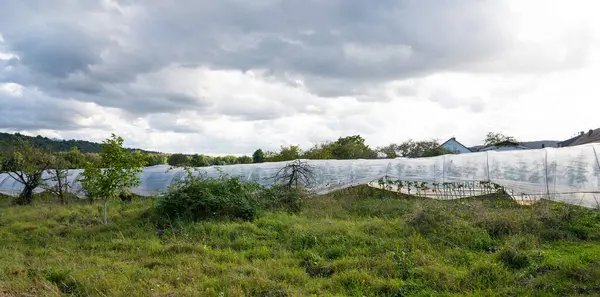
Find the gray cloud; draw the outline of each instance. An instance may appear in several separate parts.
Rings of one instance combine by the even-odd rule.
[[[192,112],[200,119],[209,119],[222,115],[244,122],[269,121],[301,114],[324,115],[324,103],[337,100],[331,97],[351,96],[364,103],[387,102],[394,99],[378,91],[389,81],[417,78],[434,73],[454,71],[474,72],[533,73],[585,66],[591,37],[584,31],[565,44],[560,57],[537,55],[535,50],[521,51],[521,44],[516,38],[514,15],[506,1],[480,0],[382,0],[378,1],[348,0],[311,1],[302,0],[206,1],[181,0],[175,5],[161,0],[51,1],[3,0],[0,12],[0,33],[3,37],[0,50],[10,52],[19,57],[0,61],[0,83],[17,83],[40,94],[27,93],[19,103],[11,102],[2,111],[0,128],[77,130],[77,123],[61,118],[81,112],[68,106],[72,100],[125,110],[128,120],[147,117],[153,130],[191,133],[199,130],[153,115],[169,115],[176,117],[183,112]],[[242,85],[232,83],[227,95],[199,91],[205,82],[197,72],[179,76],[173,69],[202,69],[239,71],[262,71],[261,81],[309,91],[289,98],[279,90],[243,89]],[[465,107],[476,114],[485,110],[480,98],[455,98],[446,94],[436,94],[428,99],[448,108]],[[343,120],[326,121],[324,130],[369,132],[377,130],[365,121]],[[417,87],[401,86],[392,91],[397,97],[417,97]]]
[[[7,35],[6,39],[10,41],[11,48],[17,55],[21,57],[20,61],[22,65],[39,74],[51,77],[63,78],[72,73],[77,72],[87,73],[90,66],[101,62],[100,51],[104,47],[99,40],[79,29],[76,24],[61,24],[61,25],[37,27],[33,30],[16,34]]]
[[[0,127],[17,130],[33,130],[48,129],[68,131],[76,130],[83,127],[75,121],[77,118],[90,116],[86,111],[78,108],[67,102],[51,100],[43,95],[35,92],[29,92],[25,91],[21,96],[16,96],[10,95],[0,90],[0,103],[2,107],[0,110]],[[98,129],[103,127],[96,126]]]
[[[10,46],[22,56],[21,62],[23,66],[46,76],[36,77],[34,84],[42,79],[62,77],[79,70],[98,83],[130,82],[138,75],[176,63],[191,66],[207,66],[219,69],[264,69],[276,75],[294,73],[303,77],[311,90],[321,95],[334,96],[359,92],[367,85],[393,79],[425,74],[443,69],[456,69],[508,49],[512,36],[505,20],[509,15],[508,6],[501,1],[407,1],[384,0],[376,4],[357,0],[307,1],[230,1],[188,1],[183,5],[174,5],[161,1],[120,1],[123,10],[131,10],[131,14],[117,13],[102,6],[74,7],[64,10],[67,16],[60,25],[53,24],[50,16],[40,16],[30,7],[10,0],[8,6],[24,19],[24,26],[6,35]],[[78,15],[84,8],[88,11],[104,13],[106,18],[128,28],[126,33],[113,29],[97,32],[80,28],[81,20]],[[31,17],[40,17],[50,22],[50,28],[43,30],[33,26]],[[82,90],[101,92],[101,87]],[[128,42],[115,42],[120,38]]]

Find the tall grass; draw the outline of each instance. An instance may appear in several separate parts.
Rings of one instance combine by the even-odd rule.
[[[108,227],[101,223],[101,204],[73,204],[65,206],[44,202],[21,208],[0,203],[0,296],[253,296],[531,296],[600,294],[600,215],[597,211],[544,201],[532,206],[521,206],[506,198],[483,198],[443,201],[414,198],[366,187],[357,187],[323,196],[308,198],[299,212],[260,209],[252,221],[212,219],[197,222],[175,221],[169,226],[158,226],[152,213],[158,203],[156,199],[136,199],[131,203],[112,201]]]

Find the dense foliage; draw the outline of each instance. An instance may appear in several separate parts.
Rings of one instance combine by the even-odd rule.
[[[254,218],[259,207],[259,199],[261,188],[259,185],[252,183],[245,183],[236,178],[203,179],[198,177],[193,177],[189,177],[173,185],[168,192],[159,201],[157,207],[157,214],[168,220],[200,220],[212,218],[238,218],[246,220],[250,220]]]
[[[216,218],[222,219],[226,218],[233,219],[251,220],[255,218],[259,210],[281,208],[295,211],[299,210],[302,197],[301,189],[279,186],[268,189],[254,182],[243,182],[237,178],[222,177],[215,179],[205,179],[200,176],[194,176],[190,170],[186,178],[174,183],[165,195],[161,196],[157,204],[156,213],[161,224],[178,220],[188,220],[195,221]]]

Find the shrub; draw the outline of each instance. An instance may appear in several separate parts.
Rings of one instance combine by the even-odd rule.
[[[245,220],[252,220],[255,216],[260,206],[259,199],[262,189],[258,184],[254,183],[243,182],[236,178],[203,179],[199,177],[193,177],[189,174],[188,178],[182,180],[173,185],[166,194],[159,199],[156,209],[158,217],[169,220],[174,219],[180,219],[197,221],[212,218],[237,218]]]

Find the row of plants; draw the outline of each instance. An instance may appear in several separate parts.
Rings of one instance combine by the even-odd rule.
[[[439,199],[452,199],[476,196],[497,194],[506,192],[504,188],[497,184],[486,181],[464,182],[434,182],[412,181],[405,181],[398,179],[393,179],[387,176],[378,179],[378,184],[381,189],[394,190],[401,193],[404,189],[409,195],[424,196],[434,196]]]

